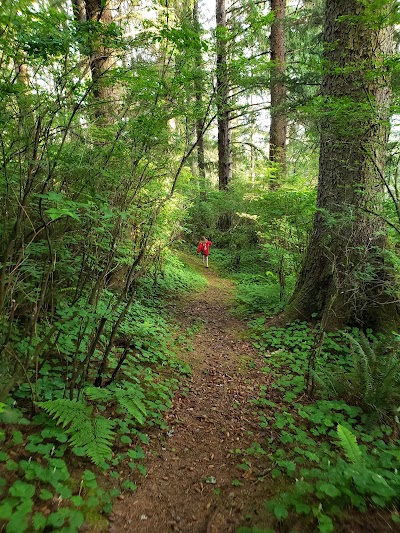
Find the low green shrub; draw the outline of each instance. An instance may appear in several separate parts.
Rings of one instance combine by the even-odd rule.
[[[139,300],[144,300],[148,303],[152,301],[158,306],[162,305],[163,300],[168,298],[170,294],[183,294],[204,287],[207,283],[206,279],[189,265],[186,264],[174,253],[166,251],[161,263],[153,266],[150,270],[149,275],[138,280],[136,290]]]
[[[275,314],[281,311],[284,307],[287,301],[287,294],[290,294],[294,283],[293,277],[290,277],[287,281],[288,284],[284,293],[277,282],[269,277],[255,276],[251,279],[240,277],[237,287],[236,298],[238,311],[247,316],[253,316],[260,313],[269,314]]]
[[[344,338],[349,344],[349,352],[347,356],[346,367],[338,365],[328,367],[323,374],[321,371],[317,377],[318,382],[330,396],[344,399],[349,402],[361,406],[365,412],[371,413],[372,417],[391,422],[397,416],[400,405],[400,347],[397,340],[381,336],[369,338],[361,332],[357,332],[357,336],[347,333],[343,333]]]
[[[8,533],[53,530],[75,533],[85,522],[90,528],[91,520],[106,522],[102,514],[111,512],[113,499],[124,490],[136,490],[137,476],[147,474],[142,459],[146,456],[142,445],[149,443],[146,428],[156,425],[166,430],[165,411],[172,407],[172,397],[179,383],[190,371],[190,367],[179,359],[179,351],[190,349],[189,342],[194,329],[182,333],[165,312],[166,303],[171,296],[203,285],[205,280],[170,254],[165,263],[165,274],[141,280],[129,309],[124,314],[110,346],[115,319],[121,312],[111,291],[105,291],[93,312],[106,320],[89,364],[88,354],[93,333],[90,314],[77,301],[72,308],[65,304],[61,312],[57,351],[47,354],[30,376],[30,381],[15,388],[0,408],[0,420],[2,424],[0,461],[8,474],[0,478],[0,522]],[[97,370],[108,347],[110,348],[99,386],[92,386],[98,377]],[[121,463],[127,464],[132,475],[120,476]],[[61,502],[57,511],[50,511],[53,499]],[[12,451],[18,445],[18,464]],[[75,378],[75,386],[69,387]]]
[[[366,404],[353,405],[343,400],[324,396],[326,389],[316,389],[320,397],[313,402],[304,397],[305,385],[304,377],[310,354],[315,348],[318,328],[311,329],[306,323],[297,322],[285,328],[273,327],[266,329],[264,319],[258,318],[252,321],[254,344],[266,357],[263,371],[273,376],[268,387],[262,384],[258,397],[253,402],[259,407],[260,424],[271,435],[262,446],[270,450],[272,462],[271,477],[275,479],[281,478],[286,490],[278,493],[266,503],[268,509],[279,523],[287,521],[289,525],[300,521],[307,528],[313,528],[323,533],[334,531],[336,521],[352,507],[359,512],[367,512],[372,508],[386,509],[394,522],[398,521],[400,505],[400,479],[398,475],[400,451],[400,442],[397,429],[378,420],[371,424],[370,412],[365,410]],[[351,373],[356,367],[349,358],[355,346],[360,350],[362,335],[354,329],[351,334],[344,332],[326,334],[316,365],[316,372],[329,365],[333,368],[341,367],[344,375]],[[398,389],[390,390],[395,381],[391,381],[387,391],[395,397]],[[380,353],[386,343],[378,344],[375,353]],[[363,351],[367,351],[371,344],[369,340]],[[371,391],[367,386],[363,391]]]

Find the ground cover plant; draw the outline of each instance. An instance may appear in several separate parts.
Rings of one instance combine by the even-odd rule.
[[[50,528],[57,531],[76,532],[84,523],[93,527],[106,528],[106,516],[111,512],[112,502],[121,492],[134,490],[145,469],[141,462],[145,455],[144,448],[148,442],[147,431],[153,426],[167,429],[164,414],[171,406],[171,399],[181,380],[190,373],[190,368],[178,359],[179,350],[190,350],[190,332],[182,334],[162,310],[170,297],[178,292],[192,290],[204,283],[204,279],[184,266],[176,257],[169,256],[166,260],[167,267],[162,282],[151,277],[142,280],[137,299],[128,312],[118,331],[118,338],[111,351],[107,374],[101,387],[92,386],[97,374],[89,371],[77,394],[70,398],[68,385],[73,375],[73,364],[65,366],[56,358],[50,358],[34,373],[30,375],[27,385],[19,387],[1,406],[1,488],[0,519],[7,532],[40,531]],[[121,475],[121,465],[127,465],[128,469]],[[66,349],[63,356],[69,358]]]
[[[254,402],[268,441],[248,446],[239,468],[247,473],[251,455],[275,462],[271,471],[277,494],[268,507],[282,529],[292,526],[299,515],[307,527],[330,531],[341,513],[379,509],[394,524],[398,518],[398,462],[400,278],[400,211],[398,138],[399,94],[399,13],[397,0],[340,0],[211,2],[164,0],[136,3],[101,0],[2,0],[0,23],[0,412],[1,434],[0,520],[8,533],[25,529],[73,531],[107,512],[119,490],[135,490],[149,427],[165,429],[165,411],[171,408],[173,393],[190,370],[177,354],[191,348],[191,334],[208,323],[206,313],[183,333],[168,320],[164,302],[179,294],[204,288],[205,281],[170,253],[176,243],[185,240],[193,248],[203,234],[213,242],[207,278],[213,280],[215,266],[236,283],[235,314],[254,321],[254,346],[266,359],[262,376],[270,378]],[[204,357],[210,340],[222,352],[225,339],[240,352],[239,340],[214,328],[212,340],[203,335]],[[280,314],[271,321],[293,325],[266,330],[264,321]],[[202,303],[215,324],[230,325]],[[229,387],[229,366],[218,387]],[[279,484],[287,486],[296,479],[292,489],[278,495]]]
[[[277,487],[283,482],[286,490],[276,492],[275,496],[266,502],[266,507],[285,530],[330,532],[335,530],[335,523],[350,520],[352,512],[366,513],[373,508],[382,510],[382,526],[386,520],[394,525],[400,523],[400,480],[398,475],[400,452],[397,384],[399,377],[399,356],[397,338],[386,341],[368,338],[357,330],[349,332],[325,333],[323,342],[319,343],[318,328],[297,321],[286,328],[272,326],[266,329],[264,319],[258,318],[252,322],[254,345],[266,354],[264,372],[275,375],[270,388],[262,387],[255,403],[259,408],[261,425],[265,428],[266,440],[260,446],[269,453],[273,464],[270,474]],[[331,385],[340,367],[340,380],[347,376],[353,385],[353,389],[315,386],[312,399],[307,394],[307,384],[304,378],[317,341],[318,352],[313,373],[325,375],[325,380],[316,380],[322,384],[331,379]],[[366,368],[365,352],[379,349],[382,357],[386,346],[386,358],[391,361],[375,368]],[[377,400],[383,387],[386,391],[384,405]],[[262,531],[255,528],[245,531]]]

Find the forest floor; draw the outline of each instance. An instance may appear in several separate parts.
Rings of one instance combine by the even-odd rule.
[[[166,415],[169,427],[167,432],[152,430],[145,463],[147,474],[141,481],[137,492],[122,495],[115,505],[110,520],[112,533],[124,531],[150,533],[166,533],[170,531],[186,533],[232,533],[238,525],[256,522],[257,509],[268,495],[267,480],[261,481],[269,471],[267,456],[257,457],[257,453],[241,469],[244,451],[254,443],[265,441],[265,430],[261,429],[255,407],[251,400],[257,397],[260,385],[268,385],[269,376],[262,373],[263,358],[253,349],[244,323],[232,315],[233,283],[219,276],[212,267],[206,269],[195,259],[185,256],[185,260],[206,276],[208,285],[205,289],[171,302],[171,312],[185,329],[203,324],[194,335],[193,350],[181,355],[193,370],[187,388],[175,394],[173,409]]]

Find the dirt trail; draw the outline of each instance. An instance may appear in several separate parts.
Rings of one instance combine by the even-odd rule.
[[[234,531],[257,496],[262,499],[257,477],[265,466],[265,459],[258,465],[252,464],[246,472],[237,468],[242,459],[234,450],[244,450],[255,441],[262,442],[263,437],[254,408],[249,400],[256,396],[260,385],[268,379],[259,369],[262,362],[248,341],[244,340],[245,324],[229,315],[233,289],[231,282],[216,275],[211,268],[207,270],[200,267],[210,283],[203,292],[191,295],[176,303],[174,314],[186,327],[203,320],[205,328],[194,336],[194,350],[183,357],[191,364],[193,371],[189,391],[175,396],[174,406],[168,417],[170,431],[163,435],[159,433],[152,436],[146,459],[147,475],[141,482],[137,492],[124,496],[115,504],[111,521],[111,533],[124,531],[150,533],[165,533],[172,531],[186,533],[226,533]]]

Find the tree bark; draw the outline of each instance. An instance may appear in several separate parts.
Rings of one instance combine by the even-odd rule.
[[[98,105],[95,113],[97,118],[103,123],[108,124],[113,122],[113,118],[117,104],[116,100],[117,96],[117,92],[115,84],[111,84],[107,78],[115,63],[115,59],[111,50],[105,41],[105,37],[100,34],[99,41],[95,49],[90,56],[90,67],[92,79],[94,86],[93,94],[98,101]],[[109,24],[113,21],[112,12],[110,6],[110,1],[96,0],[85,0],[86,12],[86,20],[105,24]],[[80,2],[80,0],[74,0],[74,2]]]
[[[286,313],[286,319],[308,320],[317,315],[323,322],[326,329],[339,329],[347,325],[384,330],[399,323],[399,310],[394,293],[394,280],[385,260],[385,249],[387,245],[386,229],[381,219],[369,213],[380,213],[384,195],[383,175],[385,164],[385,153],[390,125],[389,118],[391,97],[387,71],[383,60],[392,50],[393,41],[391,27],[382,27],[385,7],[379,13],[375,12],[376,19],[372,22],[364,4],[357,0],[326,0],[324,43],[324,60],[326,65],[322,83],[323,108],[321,125],[320,158],[317,206],[311,238],[293,296]]]
[[[86,9],[85,0],[72,0],[72,6],[75,20],[78,22],[82,23],[86,21]]]
[[[206,184],[205,159],[204,138],[203,125],[204,120],[203,99],[203,64],[201,50],[196,50],[195,61],[195,66],[196,70],[194,82],[195,97],[196,103],[196,125],[197,147],[197,163],[200,182],[200,194],[203,198],[205,196]],[[199,37],[201,32],[199,20],[198,0],[194,0],[193,7],[193,22],[194,28]]]
[[[219,190],[227,190],[232,176],[231,140],[230,123],[229,94],[229,77],[227,61],[227,21],[225,0],[216,0],[216,45],[217,51],[216,72],[217,94],[218,135],[218,154]]]
[[[271,26],[270,41],[270,56],[273,63],[273,67],[271,71],[270,94],[271,102],[271,119],[269,137],[269,160],[279,166],[279,175],[284,174],[286,167],[286,149],[287,127],[287,119],[284,106],[286,99],[286,88],[284,80],[286,65],[285,67],[286,55],[286,44],[284,23],[286,11],[286,0],[271,0],[271,10],[274,12],[275,18]],[[275,182],[275,186],[279,183]]]

